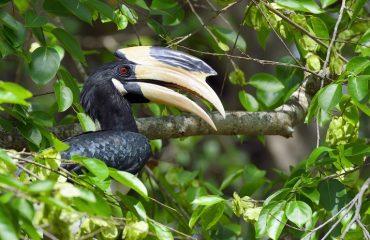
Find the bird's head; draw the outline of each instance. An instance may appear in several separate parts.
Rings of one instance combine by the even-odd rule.
[[[98,108],[104,108],[104,101],[109,98],[112,103],[126,100],[130,103],[136,103],[153,102],[176,107],[193,113],[199,116],[216,129],[214,123],[205,111],[190,99],[171,88],[188,92],[208,101],[219,111],[222,116],[226,115],[222,104],[216,93],[213,90],[206,82],[206,77],[217,74],[211,67],[201,60],[185,53],[166,48],[147,46],[139,46],[120,49],[115,52],[118,61],[107,64],[100,68],[93,74],[88,79],[82,91],[81,100],[82,105],[89,114],[100,121],[98,114]]]

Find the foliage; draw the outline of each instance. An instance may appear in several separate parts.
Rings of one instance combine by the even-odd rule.
[[[363,122],[370,114],[370,29],[369,15],[362,0],[346,0],[344,8],[338,0],[301,0],[249,1],[207,1],[214,14],[209,20],[197,13],[201,8],[195,7],[194,1],[154,0],[149,4],[143,0],[111,1],[94,0],[20,1],[2,0],[0,4],[0,46],[1,68],[10,67],[4,70],[17,72],[17,76],[0,82],[0,124],[4,131],[12,132],[15,127],[26,140],[30,153],[4,149],[0,151],[0,239],[42,238],[42,234],[63,239],[97,238],[102,239],[160,239],[189,238],[218,239],[293,238],[316,239],[323,237],[354,239],[370,238],[366,229],[370,223],[370,202],[368,197],[369,173],[361,171],[370,153],[368,134],[360,132]],[[102,23],[125,32],[133,25],[153,31],[149,36],[138,34],[138,38],[118,46],[144,43],[157,44],[186,49],[202,57],[213,56],[230,61],[233,68],[228,78],[230,83],[239,93],[236,98],[247,111],[269,111],[284,104],[309,76],[320,86],[311,101],[306,118],[306,124],[316,119],[327,135],[312,152],[296,166],[273,180],[267,178],[266,172],[249,163],[245,155],[230,144],[221,153],[219,141],[213,139],[205,141],[197,137],[170,141],[170,145],[176,150],[175,163],[162,162],[156,167],[143,171],[139,178],[128,173],[109,168],[99,160],[76,156],[71,160],[60,159],[58,153],[69,147],[50,132],[50,127],[79,122],[84,131],[95,130],[95,124],[83,111],[79,103],[79,94],[82,84],[68,62],[72,61],[82,76],[91,56],[107,59],[103,48],[100,53],[83,48],[75,26],[95,27]],[[247,42],[240,33],[241,29],[253,29],[261,49],[268,51],[270,35],[274,35],[297,51],[276,61],[261,60],[250,57]],[[235,7],[245,8],[239,32],[212,21]],[[257,73],[249,78],[235,59],[273,65],[275,73]],[[55,94],[32,98],[30,85],[19,83],[20,72],[40,89],[52,84]],[[74,161],[86,167],[87,171],[79,176],[59,168],[62,161]],[[106,192],[113,180],[133,189],[128,196]],[[156,115],[179,114],[176,109],[150,104],[148,108]],[[207,171],[212,164],[219,166],[222,176],[213,179]],[[153,141],[152,148],[157,151],[162,147],[162,141]],[[18,62],[17,69],[11,69],[12,61]],[[184,170],[190,163],[194,166],[192,171]]]

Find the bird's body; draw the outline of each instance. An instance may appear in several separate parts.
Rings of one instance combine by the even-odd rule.
[[[86,156],[102,160],[110,167],[136,174],[141,170],[150,157],[150,147],[148,139],[143,135],[138,133],[119,130],[106,130],[104,131],[90,132],[73,137],[64,141],[66,143],[71,147],[68,150],[61,153],[61,157],[64,159],[69,159],[74,155]],[[78,172],[78,166],[74,165],[66,166],[76,172]]]

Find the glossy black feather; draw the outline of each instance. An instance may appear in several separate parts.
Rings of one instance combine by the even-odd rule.
[[[118,130],[108,130],[104,131],[91,132],[79,135],[63,141],[71,146],[68,150],[61,153],[61,157],[64,159],[69,159],[74,155],[79,155],[99,159],[105,162],[107,166],[135,174],[140,171],[148,160],[151,153],[149,142],[145,136],[138,133]],[[80,172],[78,165],[65,164],[63,167],[78,173]]]

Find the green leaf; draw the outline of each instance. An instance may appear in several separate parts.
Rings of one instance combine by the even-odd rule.
[[[367,1],[368,0],[356,0],[352,6],[351,5],[352,11],[352,16],[351,16],[353,20],[351,21],[354,21],[357,17],[360,12],[363,8],[364,6]]]
[[[128,20],[127,17],[118,10],[115,11],[115,16],[114,21],[116,25],[118,30],[122,30],[126,28],[128,24]]]
[[[270,28],[264,26],[263,25],[259,31],[257,31],[257,40],[260,46],[261,46],[265,51],[267,42],[269,35],[270,37]]]
[[[105,163],[102,161],[98,159],[82,157],[78,156],[75,156],[71,159],[78,162],[88,169],[90,172],[101,180],[102,180],[106,179],[109,175],[109,170]]]
[[[52,116],[45,112],[41,111],[32,111],[30,114],[30,120],[31,118],[34,124],[44,127],[49,127],[47,128],[53,127],[54,123],[54,119]]]
[[[243,174],[244,170],[245,169],[239,169],[239,170],[230,175],[224,179],[224,180],[219,188],[220,192],[221,191],[227,187]]]
[[[8,175],[2,174],[0,172],[0,184],[10,187],[18,189],[23,189],[24,187],[23,183],[11,176],[7,174]]]
[[[24,219],[31,221],[33,220],[35,213],[33,206],[30,202],[22,198],[16,198],[13,202],[12,200],[12,205],[13,209],[16,209],[17,213]]]
[[[311,200],[314,204],[318,205],[319,204],[320,194],[316,187],[314,188],[301,188],[300,190],[302,193],[304,195]]]
[[[25,27],[35,28],[44,26],[47,22],[47,18],[43,16],[38,15],[33,11],[30,10],[25,13]]]
[[[207,195],[209,196],[202,196],[197,198],[193,200],[191,204],[196,205],[201,205],[208,206],[216,204],[221,202],[225,200],[224,199],[220,197],[212,195]]]
[[[83,113],[77,113],[77,117],[81,125],[83,132],[94,131],[96,130],[95,124],[94,122],[87,114]]]
[[[110,170],[109,172],[111,177],[122,184],[132,189],[142,196],[143,198],[148,199],[148,193],[146,188],[144,184],[134,175],[130,173],[116,170],[117,169],[110,168]]]
[[[170,230],[168,228],[161,224],[156,222],[150,222],[152,227],[154,228],[156,235],[157,239],[160,240],[172,240],[174,239],[172,234]]]
[[[347,202],[347,194],[345,186],[339,181],[335,179],[328,179],[330,180],[325,180],[319,183],[318,188],[318,189],[320,193],[320,205],[324,208],[329,211],[333,214],[335,214],[343,208]]]
[[[21,23],[16,20],[9,14],[5,11],[4,10],[0,11],[0,21],[3,25],[2,29],[2,33],[4,37],[8,44],[14,48],[18,48],[25,42],[26,38],[26,31],[22,23]],[[3,39],[0,40],[3,41]]]
[[[281,83],[279,79],[278,79],[274,76],[270,74],[264,73],[258,73],[254,75],[253,75],[250,80],[250,84],[259,90],[266,92],[276,92],[281,90],[284,89],[284,85]]]
[[[128,0],[124,1],[130,4],[135,4],[137,6],[149,11],[150,10],[148,6],[145,1],[146,0]]]
[[[347,145],[343,153],[346,157],[352,156],[363,155],[368,156],[370,153],[370,146],[364,143],[358,142],[355,143]]]
[[[150,8],[154,10],[163,10],[172,8],[177,6],[178,3],[174,0],[153,0],[151,5]]]
[[[363,103],[367,98],[369,95],[369,87],[370,75],[363,75],[355,77],[349,79],[348,84],[348,91],[351,97],[355,99],[356,101],[361,102]]]
[[[324,21],[321,19],[317,17],[312,17],[314,16],[310,17],[311,25],[314,32],[317,37],[325,39],[329,39],[330,38],[328,29]],[[328,42],[328,40],[323,40],[324,42]]]
[[[279,5],[293,10],[307,12],[315,14],[319,14],[324,12],[317,4],[314,0],[276,0],[275,2]]]
[[[310,206],[304,202],[300,201],[289,201],[287,205],[285,211],[285,213],[288,219],[299,227],[301,227],[312,218],[312,210]]]
[[[226,47],[229,48],[227,45],[232,46],[234,45],[237,37],[238,36],[237,42],[236,43],[236,47],[244,51],[246,50],[247,46],[246,42],[245,41],[241,35],[237,36],[239,35],[234,31],[229,28],[214,27],[210,27],[210,29],[215,36],[216,36],[219,41],[218,44],[222,43],[222,44],[227,46],[225,47],[219,47],[223,50],[228,52],[228,48],[226,51]]]
[[[286,201],[282,201],[275,205],[271,210],[267,219],[267,232],[269,237],[274,240],[279,239],[279,237],[282,231],[286,224],[287,220],[284,210],[286,203]]]
[[[20,131],[20,132],[27,140],[31,142],[37,146],[39,146],[42,140],[42,136],[40,130],[35,126],[30,124],[26,125],[19,124],[18,126],[17,126]]]
[[[342,95],[342,86],[343,85],[334,83],[334,84],[329,85],[323,89],[318,98],[318,102],[321,108],[327,111],[328,111],[339,103]]]
[[[27,186],[27,191],[31,193],[36,193],[47,192],[52,190],[55,184],[55,182],[50,180],[38,180],[33,182],[28,185]]]
[[[59,112],[63,112],[65,111],[72,105],[73,101],[73,94],[71,90],[66,86],[62,80],[59,80],[55,83],[54,88],[55,94],[58,106],[58,110]]]
[[[190,229],[192,229],[203,213],[206,208],[206,206],[199,205],[193,212],[189,221],[189,225]]]
[[[207,206],[201,216],[202,220],[202,224],[204,225],[205,230],[208,230],[218,223],[223,214],[224,210],[224,204],[223,202],[219,202],[219,203],[209,206]]]
[[[312,99],[305,118],[305,123],[310,123],[313,118],[316,117],[317,114],[319,109],[318,98],[321,93],[323,90],[324,89],[320,89],[314,96]]]
[[[259,105],[256,99],[251,95],[242,90],[243,91],[239,91],[239,100],[242,105],[247,111],[254,112],[258,110],[259,106]]]
[[[363,104],[358,102],[354,100],[354,104],[364,113],[368,116],[370,117],[370,108],[366,105],[368,104]]]
[[[137,14],[136,13],[133,9],[128,8],[125,4],[121,4],[121,5],[120,9],[123,15],[127,17],[128,21],[132,24],[135,24],[137,22],[138,18]]]
[[[67,144],[63,142],[56,137],[52,134],[51,136],[52,144],[57,151],[60,152],[64,151],[68,149],[69,149],[70,146]]]
[[[102,16],[111,20],[114,20],[114,12],[110,5],[107,4],[99,0],[88,0],[90,1],[86,1],[85,4],[94,9],[102,15],[100,16]]]
[[[244,72],[240,69],[238,68],[229,74],[229,81],[234,85],[245,86],[247,84],[245,78]]]
[[[18,1],[14,1],[13,3],[21,14],[22,14],[29,8],[29,4],[27,0],[16,0]]]
[[[162,24],[166,26],[174,26],[178,25],[183,22],[185,16],[185,12],[181,4],[178,4],[176,7],[166,10],[166,14],[163,14],[162,17]]]
[[[326,152],[330,152],[334,150],[333,149],[323,146],[319,146],[321,147],[316,148],[312,151],[310,155],[306,161],[306,169],[307,169],[314,165],[316,161],[322,154]]]
[[[58,70],[60,64],[60,60],[59,56],[57,52],[54,48],[48,47],[40,47],[31,53],[31,62],[29,66],[30,70],[30,74],[33,81],[39,85],[43,85],[47,83],[54,78]]]
[[[166,34],[166,30],[160,23],[153,19],[150,19],[146,22],[148,26],[152,31],[161,36],[165,36]]]
[[[66,86],[72,91],[73,95],[73,103],[78,104],[79,104],[80,100],[80,88],[79,88],[77,80],[71,76],[71,75],[66,69],[62,68],[60,68],[58,73],[60,74],[60,79],[62,79]]]
[[[368,57],[370,56],[370,29],[368,29],[363,35],[358,42],[359,43],[356,47],[355,52],[361,53],[360,54],[361,56]]]
[[[33,240],[37,240],[41,239],[40,235],[35,227],[32,223],[32,221],[28,220],[23,220],[21,224],[21,228],[27,233],[28,237]]]
[[[2,149],[0,149],[0,161],[4,162],[8,169],[13,172],[17,170],[16,164],[15,163],[11,157],[10,159],[10,156]]]
[[[263,207],[261,211],[257,222],[255,225],[256,236],[257,238],[261,238],[262,236],[266,235],[267,231],[267,220],[269,216],[269,212],[270,212],[274,205],[272,203],[271,205],[267,205]]]
[[[370,66],[370,60],[366,58],[357,56],[357,57],[352,58],[347,64],[346,67],[346,73],[350,76],[356,76],[362,72],[369,66]]]
[[[244,167],[243,182],[243,186],[240,191],[240,194],[244,196],[246,195],[251,196],[265,184],[267,183],[267,179],[265,178],[266,172],[257,168],[255,165],[251,164],[246,164]]]
[[[13,215],[7,207],[3,205],[0,205],[0,239],[9,240],[15,240],[20,239],[18,230],[16,226],[14,225],[16,222]]]
[[[323,8],[325,8],[337,2],[337,0],[320,0],[322,7]]]
[[[21,86],[15,83],[9,82],[0,81],[0,104],[3,103],[10,103],[15,104],[28,105],[28,103],[24,100],[31,97],[32,95],[33,94]]]
[[[123,204],[133,213],[134,213],[143,220],[146,221],[147,219],[147,215],[144,207],[142,203],[137,199],[133,197],[128,195],[124,195],[120,193],[119,194],[119,195]]]
[[[56,28],[52,30],[52,32],[57,38],[61,43],[64,48],[70,53],[72,57],[84,64],[86,64],[86,60],[80,45],[78,41],[70,34],[64,30],[60,28]]]
[[[92,15],[90,11],[81,1],[77,0],[58,0],[58,2],[71,12],[74,15],[83,21],[88,22],[86,23],[91,23],[92,17]]]

